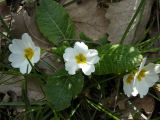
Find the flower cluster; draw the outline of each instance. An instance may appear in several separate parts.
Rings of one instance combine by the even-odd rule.
[[[146,58],[144,58],[139,68],[139,69],[124,76],[123,81],[124,85],[123,86],[124,93],[129,97],[132,95],[132,96],[136,96],[139,94],[141,98],[148,93],[149,88],[153,86],[159,79],[158,73],[160,73],[160,64],[149,63],[148,65],[144,66],[146,61]],[[36,46],[35,45],[30,36],[26,33],[25,32],[22,36],[21,40],[19,39],[13,39],[11,44],[9,45],[9,49],[11,53],[8,59],[11,63],[11,66],[15,68],[19,68],[21,73],[24,74],[28,74],[31,72],[32,68],[36,62],[37,63],[40,59],[40,48]],[[65,63],[65,68],[67,72],[68,70],[68,74],[72,75],[76,74],[77,70],[81,69],[84,74],[87,75],[91,75],[91,73],[95,72],[95,68],[94,64],[98,63],[100,59],[98,55],[98,51],[94,49],[89,49],[87,45],[83,42],[76,42],[73,48],[71,47],[66,48],[64,53],[63,56]]]
[[[125,75],[123,79],[123,84],[124,82],[123,89],[125,94],[129,97],[132,95],[133,96],[137,96],[139,93],[140,97],[140,98],[144,98],[142,97],[147,94],[150,87],[152,87],[159,79],[158,73],[160,73],[160,64],[149,63],[148,65],[144,66],[145,62],[146,62],[146,58],[144,58],[138,70],[129,74]]]
[[[24,33],[21,40],[19,39],[14,39],[12,40],[12,44],[9,45],[9,49],[11,52],[10,56],[9,57],[9,61],[11,62],[11,66],[15,68],[19,68],[21,73],[23,74],[27,73],[27,74],[31,72],[32,68],[32,66],[40,60],[40,48],[36,46],[35,45],[32,40],[30,36],[26,33]],[[82,69],[85,75],[90,75],[93,71],[94,73],[95,69],[94,64],[95,64],[99,61],[98,52],[97,50],[93,49],[88,49],[88,46],[86,45],[82,42],[76,42],[74,46],[74,48],[70,48],[70,47],[66,49],[64,55],[63,53],[63,57],[65,61],[65,68],[68,72],[70,75],[74,75],[78,69]]]

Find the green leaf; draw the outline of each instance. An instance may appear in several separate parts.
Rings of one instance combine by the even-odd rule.
[[[64,70],[60,70],[53,75],[48,77],[47,82],[47,83],[44,88],[44,89],[46,96],[47,100],[52,104],[56,111],[59,111],[64,109],[70,106],[70,101],[71,103],[72,98],[76,97],[81,91],[83,87],[84,81],[84,79],[81,73],[77,73],[76,75],[70,75]]]
[[[49,41],[58,46],[63,41],[67,39],[70,39],[74,37],[75,33],[75,29],[73,24],[69,16],[64,8],[59,4],[53,0],[40,0],[40,4],[37,8],[36,11],[36,21],[40,31]]]
[[[102,36],[98,41],[98,43],[102,45],[109,44],[110,42],[109,40],[108,42],[108,37],[106,36]]]
[[[82,31],[79,35],[80,39],[83,40],[90,41],[94,41],[84,33]]]
[[[53,53],[59,56],[59,57],[63,57],[64,52],[67,47],[63,45],[59,47],[57,47],[52,49]]]
[[[62,58],[65,50],[66,48],[70,47],[70,44],[66,41],[64,41],[62,45],[61,43],[61,46],[57,47],[53,47],[52,49],[53,53],[57,55]]]
[[[140,54],[139,50],[131,46],[127,45],[122,45],[118,44],[114,45],[107,44],[107,45],[102,46],[99,48],[98,48],[100,59],[99,63],[96,66],[96,72],[95,74],[99,75],[110,74],[112,73],[117,74],[121,74],[129,71],[132,70],[138,66],[136,65],[139,65],[142,59],[142,55]]]

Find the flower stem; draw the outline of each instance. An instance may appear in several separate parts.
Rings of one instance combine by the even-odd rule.
[[[31,106],[30,107],[30,102],[28,98],[28,87],[27,83],[28,85],[27,81],[27,77],[25,74],[24,77],[25,78],[23,82],[22,91],[23,98],[25,105],[25,111],[24,120],[30,120],[29,116],[31,115],[28,115],[27,111],[29,111]]]

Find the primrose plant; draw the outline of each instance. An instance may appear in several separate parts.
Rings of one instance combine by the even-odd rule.
[[[59,111],[63,110],[71,105],[71,101],[78,97],[78,96],[83,90],[85,81],[89,80],[95,84],[96,76],[102,76],[108,78],[113,75],[124,76],[121,80],[123,80],[123,88],[124,92],[128,97],[132,96],[136,96],[139,94],[141,98],[145,96],[148,92],[150,87],[152,87],[159,79],[160,68],[160,64],[149,63],[148,65],[144,66],[146,60],[143,56],[140,47],[136,47],[131,45],[117,44],[112,44],[108,42],[106,37],[95,42],[91,39],[84,35],[82,36],[80,35],[77,41],[75,26],[65,9],[59,4],[53,0],[39,0],[40,5],[36,7],[36,24],[41,33],[52,45],[52,46],[57,48],[56,51],[48,51],[52,54],[56,54],[61,61],[63,61],[62,65],[63,67],[46,76],[46,72],[45,74],[38,69],[38,75],[43,76],[38,79],[45,81],[42,86],[45,96],[45,100],[47,100],[55,111]],[[24,32],[21,39],[13,39],[11,44],[9,45],[9,49],[11,53],[8,59],[10,61],[13,68],[19,68],[20,72],[23,75],[33,74],[32,67],[36,67],[35,64],[39,62],[41,58],[40,55],[40,47],[36,46],[32,40],[31,36]],[[96,80],[96,84],[100,82],[100,80]],[[140,66],[138,70],[136,66]],[[117,82],[118,77],[114,82]],[[33,72],[37,72],[36,70]]]

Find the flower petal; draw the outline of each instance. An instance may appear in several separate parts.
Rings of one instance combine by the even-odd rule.
[[[159,76],[155,73],[147,75],[146,76],[144,79],[149,87],[151,87],[159,80]]]
[[[34,52],[33,60],[34,58],[33,63],[37,63],[40,59],[40,48],[39,47],[35,47]]]
[[[155,64],[155,71],[157,74],[160,73],[160,64]]]
[[[146,62],[147,58],[146,56],[145,58],[143,58],[139,68],[139,71],[141,71],[141,70],[144,66]]]
[[[149,87],[145,81],[146,80],[141,79],[143,80],[139,81],[137,79],[136,84],[137,85],[135,85],[137,90],[140,95],[140,98],[144,98],[142,97],[147,94],[149,89]]]
[[[125,94],[129,97],[130,97],[133,90],[133,79],[130,84],[126,82],[128,81],[127,80],[130,74],[128,74],[124,76],[123,79],[123,89]]]
[[[11,53],[8,59],[8,60],[13,63],[11,63],[12,67],[18,68],[16,67],[18,67],[22,64],[24,63],[25,59],[25,57],[20,54],[16,54],[12,53],[12,55]]]
[[[98,55],[98,51],[94,49],[89,49],[89,52],[87,54],[87,63],[90,64],[94,64],[98,63],[99,59],[100,59]]]
[[[30,64],[22,64],[20,67],[20,72],[23,74],[27,74],[25,73],[29,74],[31,72],[32,68]]]
[[[23,49],[24,49],[24,45],[21,40],[17,39],[13,39],[12,42],[13,43],[9,45],[9,50],[13,53],[22,53]]]
[[[137,73],[136,71],[134,78],[134,83],[136,81],[139,74],[144,67],[144,66],[146,62],[147,57],[143,58],[139,68],[138,71]]]
[[[73,61],[68,61],[70,62],[66,62],[65,65],[65,70],[69,72],[68,73],[71,75],[74,75],[78,69],[78,68],[77,64]]]
[[[77,54],[78,53],[85,53],[85,55],[88,51],[88,46],[83,42],[76,42],[74,46],[74,48]]]
[[[74,59],[75,55],[74,54],[74,49],[72,48],[66,48],[65,50],[65,54],[64,52],[63,57],[65,61],[70,61],[68,60]]]
[[[145,69],[148,71],[155,71],[154,67],[155,69],[155,64],[153,63],[149,63],[148,65],[144,66],[144,70]]]
[[[156,65],[154,63],[150,63],[143,68],[146,70],[147,70],[144,80],[146,81],[149,87],[152,87],[155,83],[156,82],[159,80],[159,77],[157,73],[158,71],[155,70],[159,68],[156,68]]]
[[[30,48],[35,47],[34,42],[33,44],[32,38],[27,34],[29,33],[24,33],[22,36],[22,40],[26,47],[32,47]]]
[[[95,69],[94,65],[85,64],[81,64],[79,65],[85,75],[91,75],[91,73],[95,71]]]

